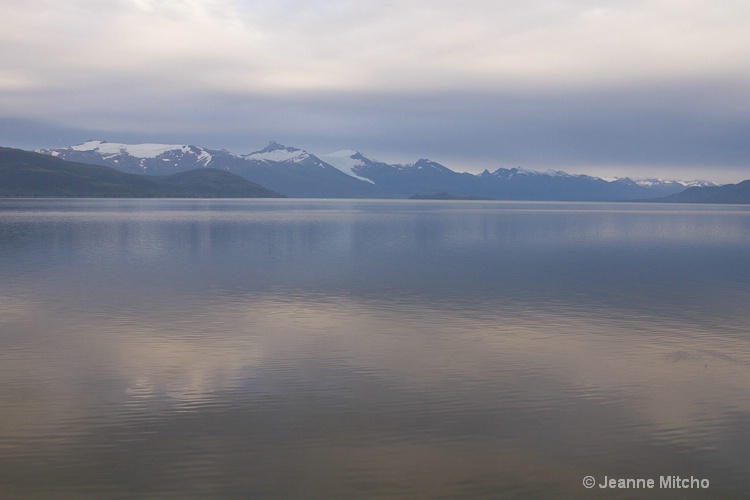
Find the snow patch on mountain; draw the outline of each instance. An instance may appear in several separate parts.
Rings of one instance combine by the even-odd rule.
[[[576,177],[576,175],[570,174],[566,172],[558,170],[549,169],[544,172],[547,175],[555,177]]]
[[[243,158],[251,160],[256,160],[274,162],[292,162],[299,163],[309,158],[311,156],[305,151],[300,149],[284,146],[272,140],[267,147],[261,150],[242,156]]]
[[[368,183],[375,184],[373,181],[367,178],[357,175],[354,169],[356,167],[365,166],[364,162],[360,158],[355,158],[359,153],[352,150],[343,150],[318,156],[320,159],[344,173],[357,179]]]
[[[245,155],[242,156],[247,159],[258,160],[262,160],[276,162],[288,162],[286,161],[300,162],[309,157],[307,153],[299,151],[276,150],[269,152],[256,152]]]
[[[204,165],[208,165],[211,161],[213,158],[211,154],[204,150],[202,150],[200,154],[198,156],[198,160],[202,162]]]
[[[491,176],[506,179],[510,179],[517,176],[526,177],[551,176],[554,177],[577,177],[562,171],[558,171],[550,169],[545,172],[542,172],[535,170],[518,167],[512,168],[499,168],[493,172],[489,172],[486,168],[482,173],[477,175],[481,177],[486,177]]]
[[[512,173],[511,176],[515,175],[519,175],[534,176],[542,175],[541,172],[535,170],[522,168],[514,168],[516,169],[511,169]]]
[[[702,180],[670,180],[651,178],[645,178],[643,179],[632,179],[637,185],[648,187],[653,187],[665,184],[678,184],[687,187],[705,187],[716,186],[718,185],[708,181]]]
[[[652,188],[667,185],[679,185],[686,188],[691,187],[707,187],[718,186],[718,184],[708,181],[699,179],[693,180],[680,180],[672,179],[650,178],[609,177],[607,177],[602,179],[611,182],[631,182],[644,187]]]
[[[96,151],[103,155],[107,155],[111,156],[125,154],[138,158],[155,158],[167,152],[174,151],[179,151],[184,154],[190,153],[190,146],[184,145],[150,144],[141,144],[131,145],[119,143],[111,143],[104,141],[88,141],[84,143],[76,146],[71,146],[70,149],[83,152]]]

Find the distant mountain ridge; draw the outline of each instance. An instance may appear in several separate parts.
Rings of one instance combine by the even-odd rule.
[[[179,172],[166,176],[152,176],[128,173],[105,166],[88,163],[76,163],[38,153],[9,148],[0,147],[0,196],[5,197],[141,197],[240,198],[281,197],[281,195],[255,183],[226,171],[208,168]]]
[[[67,160],[108,166],[125,172],[155,175],[165,175],[198,168],[214,168],[231,172],[275,191],[294,197],[407,198],[413,195],[446,192],[456,196],[516,200],[591,201],[618,201],[650,199],[667,196],[684,190],[690,183],[676,181],[617,179],[611,181],[587,175],[578,175],[552,170],[542,172],[519,168],[499,168],[492,172],[486,170],[480,174],[458,173],[430,159],[421,159],[411,164],[389,164],[369,158],[357,151],[345,150],[319,155],[272,141],[264,149],[243,155],[191,145],[133,144],[109,143],[105,141],[89,141],[82,144],[58,149],[44,149],[39,152]],[[705,181],[691,181],[698,185],[715,185]]]
[[[746,180],[739,183],[719,186],[699,186],[691,187],[684,191],[662,198],[656,201],[680,203],[715,203],[738,204],[750,204],[750,180]]]

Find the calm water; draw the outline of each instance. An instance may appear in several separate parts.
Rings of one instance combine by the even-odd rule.
[[[629,204],[374,201],[0,200],[0,498],[633,498],[747,498],[750,493],[750,207]],[[586,490],[581,483],[585,476],[656,479],[654,490]],[[710,489],[659,489],[660,475],[708,479]]]

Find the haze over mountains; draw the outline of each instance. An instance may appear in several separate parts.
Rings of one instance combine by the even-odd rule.
[[[553,170],[542,172],[520,168],[499,168],[476,174],[456,172],[435,161],[422,159],[410,164],[390,164],[371,159],[357,151],[347,150],[318,155],[296,148],[272,142],[264,149],[244,155],[192,145],[122,144],[96,140],[61,149],[44,149],[38,151],[64,160],[108,166],[126,173],[156,175],[169,175],[194,169],[209,168],[224,170],[291,197],[407,198],[414,195],[449,193],[454,196],[515,200],[592,201],[643,200],[667,196],[680,192],[691,186],[710,186],[715,184],[705,181],[634,180],[627,178],[608,180],[586,175],[575,175]]]

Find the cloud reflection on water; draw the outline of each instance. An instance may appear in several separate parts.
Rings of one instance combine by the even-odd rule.
[[[2,379],[0,449],[26,458],[66,454],[85,464],[92,452],[109,464],[118,461],[106,452],[133,440],[134,460],[164,453],[209,482],[239,469],[225,461],[240,457],[272,476],[275,467],[263,458],[317,470],[339,470],[331,481],[378,482],[402,466],[424,480],[442,470],[444,485],[488,476],[493,464],[522,477],[541,467],[554,488],[575,470],[603,462],[631,471],[665,460],[678,468],[704,457],[721,450],[718,468],[747,463],[747,453],[733,437],[750,413],[750,346],[746,343],[747,255],[748,212],[738,210],[719,219],[713,208],[689,213],[606,211],[564,213],[528,210],[525,204],[402,204],[351,202],[295,202],[279,216],[276,204],[198,203],[193,223],[178,201],[155,213],[151,201],[132,214],[116,211],[83,215],[15,214],[14,239],[3,241],[4,277],[9,285],[0,307],[17,313],[0,318],[0,338],[12,347],[0,353]],[[161,473],[176,474],[176,465],[157,464]],[[421,472],[406,463],[424,463]],[[404,477],[394,479],[398,492]]]

